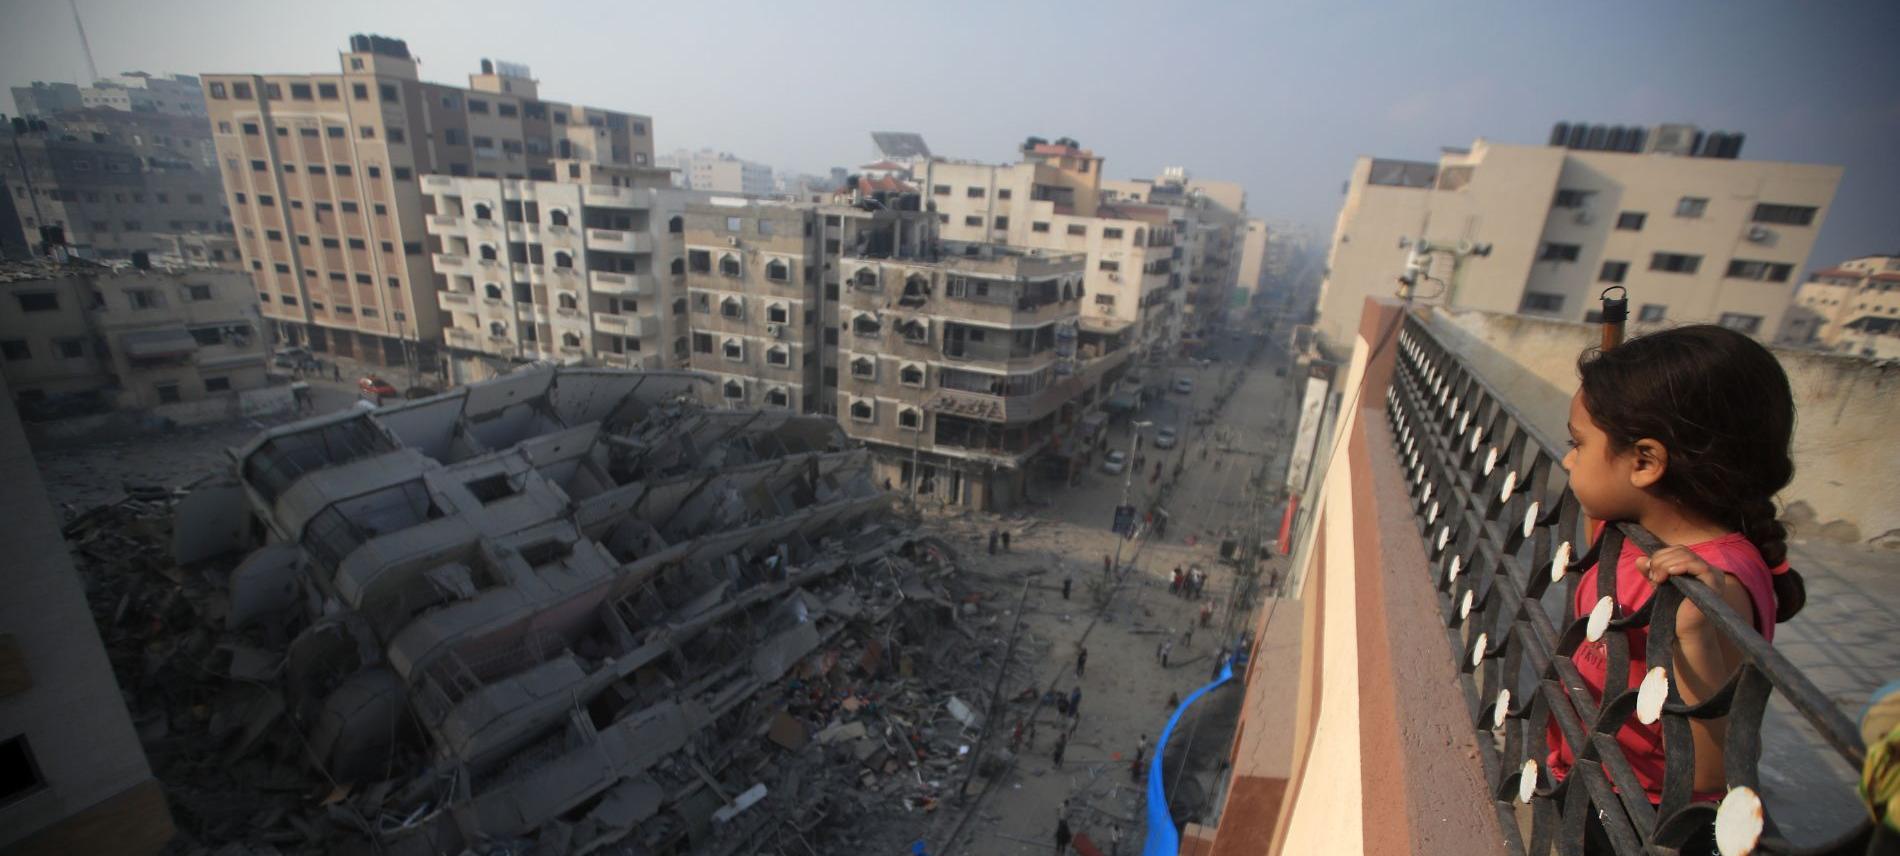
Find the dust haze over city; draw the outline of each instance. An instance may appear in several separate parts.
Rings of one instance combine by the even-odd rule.
[[[0,509],[0,853],[1036,854],[1889,853],[1900,839],[1900,460],[1890,437],[1900,380],[1900,7],[1890,2],[1039,4],[280,3],[0,0]]]

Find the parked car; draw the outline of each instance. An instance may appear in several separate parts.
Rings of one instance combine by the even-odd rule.
[[[1101,467],[1105,473],[1114,474],[1122,473],[1127,463],[1127,457],[1125,452],[1120,450],[1113,450],[1106,453]]]
[[[1155,447],[1161,449],[1172,449],[1178,444],[1178,434],[1172,426],[1164,426],[1157,430],[1154,442]]]
[[[310,352],[301,347],[291,347],[277,351],[272,359],[273,367],[287,370],[308,369],[315,366],[316,360]]]
[[[1173,391],[1180,394],[1189,394],[1193,392],[1194,384],[1191,378],[1182,377],[1176,379],[1173,384]]]
[[[359,393],[364,399],[373,400],[380,402],[385,396],[394,397],[399,394],[397,389],[387,381],[371,374],[358,380]]]

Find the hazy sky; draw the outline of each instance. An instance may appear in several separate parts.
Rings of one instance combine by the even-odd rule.
[[[1747,133],[1745,158],[1843,164],[1847,173],[1813,259],[1820,266],[1853,254],[1900,248],[1900,31],[1900,2],[1604,2],[1188,3],[825,3],[445,2],[78,0],[100,72],[332,72],[351,32],[405,37],[429,80],[462,84],[484,56],[529,64],[546,97],[653,115],[659,149],[713,146],[784,169],[813,172],[869,160],[868,130],[918,130],[941,155],[1000,161],[1027,135],[1072,136],[1106,157],[1109,177],[1147,177],[1168,164],[1244,183],[1256,214],[1305,221],[1328,234],[1355,155],[1432,159],[1441,145],[1468,145],[1474,137],[1541,144],[1556,120],[1630,125],[1680,121]],[[85,68],[64,0],[0,0],[0,83],[78,79]]]

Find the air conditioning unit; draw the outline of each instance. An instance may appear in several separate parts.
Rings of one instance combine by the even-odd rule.
[[[728,236],[727,239],[728,246],[734,247],[738,247],[740,243],[739,238],[735,236]]]
[[[1770,240],[1773,236],[1773,232],[1764,226],[1756,225],[1751,225],[1746,234],[1746,239],[1751,242],[1756,243],[1764,243]]]
[[[1594,217],[1588,210],[1579,210],[1574,216],[1574,222],[1579,225],[1588,225],[1594,222]]]
[[[782,339],[784,336],[784,325],[776,323],[768,323],[766,327],[768,334],[774,338],[778,338]]]

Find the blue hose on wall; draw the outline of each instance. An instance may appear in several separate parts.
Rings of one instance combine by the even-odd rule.
[[[1219,678],[1195,690],[1175,710],[1160,735],[1149,763],[1147,790],[1147,833],[1141,856],[1179,856],[1180,841],[1169,807],[1163,784],[1163,764],[1167,744],[1184,711],[1208,692],[1231,680],[1233,664],[1230,658],[1222,667]]]

